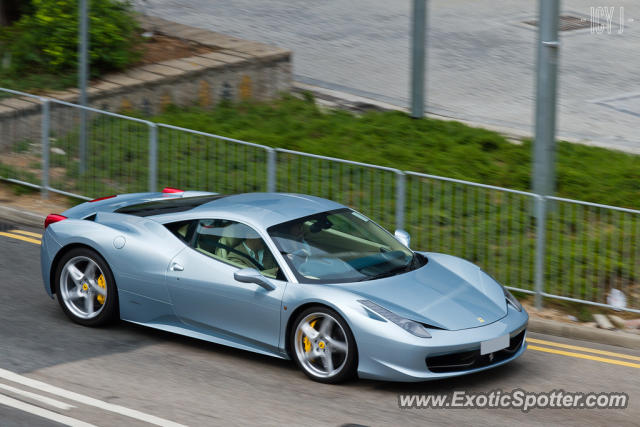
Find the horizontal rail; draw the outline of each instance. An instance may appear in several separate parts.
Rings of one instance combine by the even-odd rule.
[[[537,198],[542,197],[537,194],[528,192],[490,185],[457,179],[422,173],[407,171],[403,172],[409,176],[414,176],[444,181],[466,185],[489,189],[532,197]]]
[[[41,185],[35,184],[20,180],[11,178],[0,177],[0,181],[8,182],[10,183],[17,184],[31,188],[38,189],[46,189]],[[73,193],[49,187],[46,187],[47,190],[51,192],[70,197],[75,198],[82,200],[91,200],[91,198]]]
[[[62,190],[54,189],[56,188],[47,187],[47,190],[51,192],[70,197],[75,198],[82,200],[86,200],[87,201],[92,200],[92,198],[76,194],[76,193],[67,192]]]
[[[308,153],[285,149],[279,148],[274,149],[280,153],[284,153],[319,159],[324,160],[333,161],[345,164],[370,168],[374,169],[387,171],[400,174],[404,173],[400,170],[393,168],[381,166],[365,163],[354,161],[331,157]]]
[[[628,213],[635,214],[640,214],[640,210],[636,210],[632,209],[613,206],[583,201],[552,196],[547,196],[546,199],[551,200],[587,206],[612,210]]]
[[[32,98],[40,100],[43,98],[40,96],[31,94],[10,89],[4,88],[0,88],[0,91],[20,96]]]
[[[524,293],[532,295],[534,295],[537,293],[533,290],[529,290],[515,287],[509,286],[503,286],[507,289],[513,291]]]
[[[0,177],[0,180],[3,181],[15,184],[17,184],[36,189],[40,189],[44,188],[41,185],[35,184],[20,180],[11,178],[4,177]]]
[[[553,294],[542,292],[541,296],[548,298],[557,299],[565,301],[586,304],[595,306],[614,310],[619,311],[624,311],[629,312],[636,313],[640,314],[640,309],[626,308],[619,307],[615,307],[609,304],[602,303],[574,298],[561,296]]]
[[[273,148],[271,147],[249,142],[245,141],[222,136],[220,135],[208,133],[166,124],[160,123],[156,123],[157,127],[166,128],[174,130],[181,131],[201,136],[210,137],[226,141],[231,142],[237,143],[242,145],[251,146],[257,148],[261,148],[265,150],[273,150]]]

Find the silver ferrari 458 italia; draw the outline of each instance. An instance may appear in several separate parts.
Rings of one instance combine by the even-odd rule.
[[[293,359],[306,375],[317,382],[336,383],[355,377],[397,381],[420,381],[473,373],[508,363],[524,353],[528,315],[509,291],[472,263],[447,254],[411,251],[406,232],[391,234],[359,212],[329,200],[298,194],[264,193],[225,195],[165,188],[163,192],[118,195],[97,199],[47,217],[41,250],[41,264],[45,290],[52,298],[55,294],[63,311],[72,321],[91,327],[118,319],[281,358]]]

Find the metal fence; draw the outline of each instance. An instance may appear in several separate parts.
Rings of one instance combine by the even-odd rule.
[[[403,221],[402,216],[403,208],[398,205],[400,190],[399,177],[404,177],[402,172],[395,169],[340,159],[282,149],[275,149],[277,156],[276,171],[277,175],[276,184],[276,191],[304,193],[331,199],[365,212],[379,223],[387,228],[397,227],[402,228]]]
[[[527,291],[534,291],[536,286],[535,267],[536,242],[539,238],[536,205],[540,201],[536,194],[407,171],[407,228],[416,246],[438,252],[446,252],[469,260],[480,265],[506,286]]]
[[[48,115],[43,116],[43,122],[49,121],[48,127],[43,127],[50,137],[42,143],[48,146],[49,158],[44,167],[42,181],[48,183],[49,190],[91,197],[97,194],[147,191],[155,179],[155,162],[151,158],[154,149],[156,124],[150,122],[88,107],[83,107],[57,100],[46,100],[43,105],[48,111]],[[83,120],[87,121],[83,130]]]
[[[43,151],[41,147],[42,137],[42,99],[36,96],[6,89],[1,89],[0,95],[7,96],[13,96],[10,101],[15,108],[0,106],[0,175],[8,180],[32,186],[38,187],[42,184],[41,180],[42,174],[42,161]]]
[[[53,100],[30,96],[38,102],[29,114],[0,116],[0,178],[40,188],[44,195],[51,191],[86,199],[113,193],[151,191],[167,186],[231,193],[258,191],[300,192],[332,199],[362,211],[386,228],[407,229],[412,236],[412,248],[452,254],[475,262],[509,288],[536,295],[538,303],[544,297],[609,307],[607,297],[613,288],[621,290],[627,297],[627,311],[640,312],[640,211],[554,197],[543,197],[532,193],[265,146]],[[86,143],[81,138],[83,115],[86,120]]]
[[[268,191],[269,154],[273,149],[261,145],[163,124],[158,124],[157,147],[158,182],[162,187],[169,186],[184,188],[197,188],[224,193]]]

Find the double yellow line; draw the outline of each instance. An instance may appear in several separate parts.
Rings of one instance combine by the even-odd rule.
[[[640,368],[640,363],[634,363],[626,360],[632,360],[640,362],[640,357],[636,356],[585,347],[578,346],[554,342],[531,338],[527,338],[528,345],[528,349],[548,353],[595,361],[599,362],[635,368]],[[617,359],[627,359],[623,361]],[[609,358],[614,356],[616,359]],[[602,356],[610,356],[608,357],[600,357]],[[548,348],[550,347],[557,347],[555,348]],[[585,353],[592,353],[590,354],[583,354]]]
[[[14,239],[23,241],[39,245],[41,244],[41,239],[42,235],[37,233],[30,232],[16,229],[5,232],[0,232],[0,236],[8,237]]]

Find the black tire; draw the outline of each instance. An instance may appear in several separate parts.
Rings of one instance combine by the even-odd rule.
[[[109,324],[113,322],[119,318],[119,307],[116,283],[110,268],[102,256],[93,250],[88,248],[74,248],[63,255],[55,267],[54,282],[54,287],[57,299],[65,314],[74,322],[84,326],[101,326]],[[99,304],[100,308],[98,313],[94,317],[88,318],[81,317],[73,312],[73,307],[66,305],[71,303],[65,302],[61,288],[61,281],[64,267],[71,261],[71,260],[81,258],[93,261],[98,267],[104,279],[106,290],[106,295],[101,305],[97,299],[93,302]]]
[[[325,306],[314,306],[306,309],[299,314],[295,319],[290,331],[289,340],[289,351],[291,356],[302,371],[312,380],[323,383],[334,384],[344,382],[353,378],[356,376],[358,361],[358,354],[356,342],[350,329],[346,322],[336,311]],[[319,320],[323,316],[330,316],[341,327],[338,336],[343,332],[344,338],[347,346],[347,350],[345,359],[338,371],[331,375],[327,376],[322,376],[318,375],[305,365],[296,349],[296,342],[302,338],[299,335],[299,325],[308,318],[315,315],[319,315]],[[330,346],[327,345],[327,351]]]

